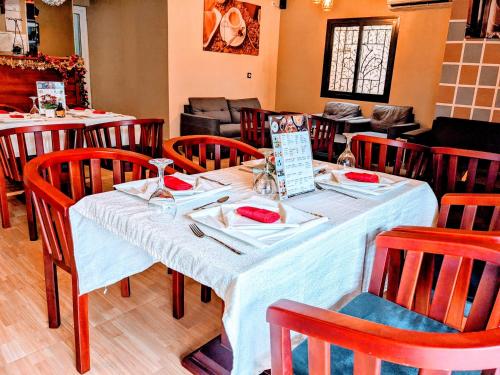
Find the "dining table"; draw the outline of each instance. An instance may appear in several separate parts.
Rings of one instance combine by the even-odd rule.
[[[269,198],[257,197],[252,189],[254,176],[240,166],[200,174],[218,183],[228,187],[212,195],[208,194],[179,202],[177,216],[171,222],[161,223],[153,219],[146,200],[115,190],[85,197],[72,206],[69,211],[80,292],[84,294],[111,284],[146,269],[158,261],[210,288],[224,301],[222,336],[211,339],[207,344],[183,359],[183,365],[194,373],[202,373],[204,368],[218,373],[247,374],[259,374],[270,367],[270,348],[269,327],[266,321],[266,308],[279,299],[288,299],[328,309],[338,305],[348,297],[367,290],[375,251],[375,237],[381,232],[400,225],[432,226],[436,221],[438,205],[436,198],[429,185],[425,182],[386,175],[399,183],[381,195],[357,193],[344,194],[340,191],[321,189],[285,200],[280,203],[295,210],[322,218],[317,224],[268,246],[255,246],[231,233],[198,223],[204,232],[230,245],[243,254],[239,255],[213,240],[195,236],[189,227],[194,221],[193,209],[223,196],[229,196],[230,200],[219,207],[253,199],[267,199],[270,204],[279,204]],[[328,174],[341,168],[335,164],[321,163]],[[302,338],[295,334],[292,339],[296,345]]]

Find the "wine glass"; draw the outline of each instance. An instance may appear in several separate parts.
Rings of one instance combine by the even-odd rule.
[[[156,222],[165,223],[172,221],[175,217],[177,212],[176,202],[174,197],[164,184],[164,171],[167,166],[173,164],[172,159],[159,158],[150,160],[149,163],[157,167],[158,169],[158,184],[157,189],[153,192],[148,201],[148,207],[152,212],[151,219]]]
[[[351,167],[351,168],[355,167],[356,162],[355,157],[351,150],[350,146],[353,135],[354,134],[346,134],[345,132],[344,136],[346,137],[346,148],[338,158],[336,163],[344,168]]]
[[[36,107],[36,102],[37,96],[30,96],[30,98],[32,101],[32,107],[29,113],[31,116],[35,117],[39,115],[40,113],[40,112],[37,106]]]
[[[277,184],[273,172],[275,168],[272,162],[272,152],[265,153],[265,166],[263,170],[256,176],[254,183],[253,189],[257,194],[262,195],[274,196],[278,191]]]

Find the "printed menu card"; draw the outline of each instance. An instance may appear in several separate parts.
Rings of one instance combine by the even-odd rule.
[[[275,159],[276,173],[280,200],[286,199],[301,194],[314,191],[315,187],[314,182],[313,161],[310,136],[308,125],[308,119],[306,115],[286,115],[282,116],[271,116],[269,120],[271,124],[271,135]]]
[[[59,103],[61,103],[64,109],[66,106],[65,87],[63,82],[41,81],[36,81],[39,109],[41,114],[45,114],[45,109],[56,109]]]

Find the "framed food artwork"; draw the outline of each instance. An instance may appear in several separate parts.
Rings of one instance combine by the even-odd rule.
[[[259,55],[261,6],[245,2],[233,0],[204,0],[203,43],[203,50],[213,52],[252,55]]]

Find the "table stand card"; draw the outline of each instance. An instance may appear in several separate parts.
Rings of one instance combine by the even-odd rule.
[[[314,179],[313,162],[310,135],[308,127],[308,118],[304,115],[286,115],[284,116],[270,116],[271,130],[271,135],[275,158],[276,171],[280,201],[300,194],[315,191]]]
[[[37,88],[37,92],[40,114],[45,114],[45,109],[57,109],[58,103],[62,103],[63,108],[66,108],[65,88],[63,82],[37,81],[36,84]]]

